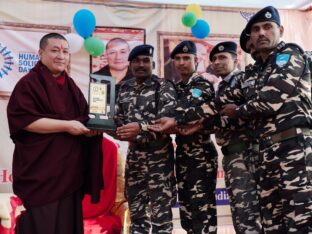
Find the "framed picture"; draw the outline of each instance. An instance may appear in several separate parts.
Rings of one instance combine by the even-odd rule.
[[[110,50],[106,51],[106,48],[103,53],[103,54],[97,57],[90,57],[90,73],[94,73],[107,65],[111,62],[116,66],[116,69],[127,69],[128,65],[128,56],[131,49],[138,45],[145,43],[145,29],[135,28],[110,27],[109,27],[97,26],[94,31],[93,37],[97,37],[101,39],[105,45],[111,42]],[[115,56],[121,56],[118,58]],[[119,45],[124,44],[121,46]]]
[[[235,41],[238,45],[238,52],[239,68],[244,68],[246,63],[246,57],[239,46],[239,35],[219,34],[210,34],[208,38],[202,39],[203,40],[194,38],[191,33],[167,32],[158,32],[158,61],[159,75],[168,79],[172,80],[176,82],[179,78],[176,71],[173,63],[170,57],[170,54],[177,44],[184,40],[189,40],[194,41],[197,48],[197,52],[198,62],[197,71],[201,73],[204,72],[212,73],[209,58],[209,54],[213,47],[218,43],[224,41]]]
[[[1,34],[0,43],[0,98],[8,98],[18,80],[32,69],[39,59],[38,51],[39,47],[39,42],[43,35],[52,32],[56,32],[62,34],[66,34],[70,32],[70,27],[51,25],[34,24],[12,23],[4,23],[0,23],[0,36]]]

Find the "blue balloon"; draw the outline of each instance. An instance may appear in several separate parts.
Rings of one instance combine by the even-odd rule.
[[[196,23],[191,29],[193,35],[197,38],[202,39],[206,37],[207,37],[210,32],[210,28],[208,23],[204,20],[200,19],[198,19]]]
[[[78,34],[84,38],[88,38],[93,32],[95,28],[96,24],[96,22],[94,14],[89,10],[85,9],[80,9],[82,10],[77,11],[74,16],[73,23],[75,29]]]

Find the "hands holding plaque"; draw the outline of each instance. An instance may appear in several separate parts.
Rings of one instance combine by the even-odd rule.
[[[115,131],[116,128],[114,119],[115,111],[115,80],[113,77],[109,76],[90,74],[89,95],[89,120],[87,123],[87,127],[91,129],[101,130],[103,131],[107,130],[111,131]]]

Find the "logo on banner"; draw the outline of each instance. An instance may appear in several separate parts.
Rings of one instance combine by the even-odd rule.
[[[40,58],[38,54],[33,52],[19,52],[18,57],[19,61],[18,62],[19,68],[18,66],[18,71],[21,73],[28,73],[36,64]]]
[[[216,204],[219,205],[229,205],[229,196],[225,188],[217,188],[215,191],[216,200]]]
[[[0,44],[0,78],[3,78],[8,75],[11,70],[12,72],[12,65],[14,64],[13,57],[11,54],[11,51],[5,46],[1,43]]]

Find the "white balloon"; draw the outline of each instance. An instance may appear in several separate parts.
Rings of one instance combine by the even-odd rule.
[[[65,37],[68,42],[69,46],[69,50],[71,54],[78,52],[82,47],[84,43],[84,38],[78,35],[79,34],[72,33],[68,33],[70,34],[66,34]]]

